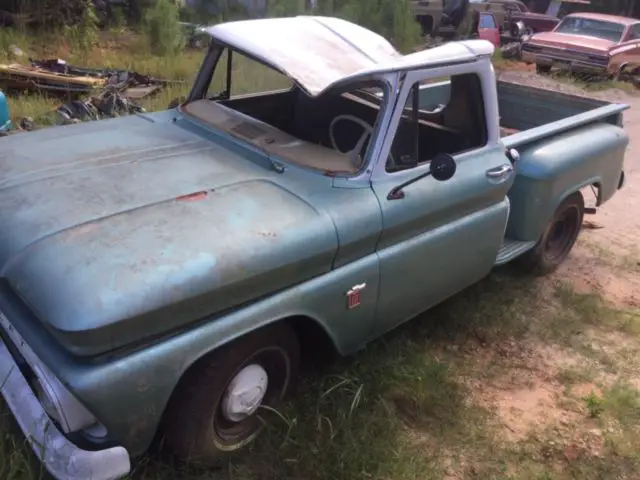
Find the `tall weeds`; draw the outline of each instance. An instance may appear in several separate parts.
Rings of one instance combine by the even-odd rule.
[[[185,41],[183,29],[180,23],[180,15],[179,10],[175,3],[171,0],[156,0],[155,5],[147,10],[144,21],[144,29],[148,37],[152,52],[160,56],[164,56],[174,54],[184,47]]]

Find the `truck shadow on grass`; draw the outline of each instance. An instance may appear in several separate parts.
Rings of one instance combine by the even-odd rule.
[[[506,342],[516,343],[529,339],[590,353],[584,343],[576,341],[588,326],[605,326],[624,331],[635,331],[628,319],[626,325],[622,320],[622,313],[612,310],[594,295],[578,295],[555,278],[537,279],[522,276],[505,267],[496,271],[483,281],[372,344],[357,356],[322,364],[303,376],[296,396],[278,412],[270,412],[271,419],[262,437],[249,449],[233,456],[216,471],[186,466],[158,453],[153,453],[134,464],[131,478],[148,479],[365,479],[516,478],[557,478],[539,476],[549,472],[538,457],[544,448],[529,439],[515,441],[505,446],[504,433],[491,406],[478,400],[466,378],[486,383],[499,374],[500,364],[480,364],[480,358]],[[42,472],[8,415],[3,415],[0,433],[0,455],[6,460],[0,470],[0,477],[19,480],[39,478]],[[623,465],[581,463],[577,465],[583,478],[598,478],[590,474],[619,473],[639,466],[623,455]],[[566,370],[562,379],[567,385],[583,377]],[[512,464],[519,465],[519,476],[509,477]],[[623,402],[627,412],[638,413],[633,404]],[[531,469],[535,476],[520,475],[523,468]],[[564,452],[550,452],[549,463]]]

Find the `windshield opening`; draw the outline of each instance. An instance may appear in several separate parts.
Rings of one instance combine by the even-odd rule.
[[[607,40],[614,42],[619,42],[625,30],[625,26],[621,24],[613,22],[579,17],[565,17],[556,28],[555,32],[569,34],[580,35]]]
[[[228,46],[219,44],[210,50],[210,70],[203,68],[192,97],[182,108],[183,112],[208,125],[262,150],[265,154],[321,171],[326,174],[356,174],[366,166],[371,144],[376,136],[380,117],[386,103],[386,87],[382,81],[374,79],[358,80],[336,86],[316,97],[310,96],[288,76],[274,68]]]

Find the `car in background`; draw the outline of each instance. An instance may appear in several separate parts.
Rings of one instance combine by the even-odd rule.
[[[560,19],[555,16],[541,13],[532,12],[523,2],[516,0],[490,0],[493,2],[503,5],[506,13],[505,18],[505,26],[510,29],[512,25],[522,21],[527,31],[531,33],[550,31],[554,29],[559,23]]]
[[[478,28],[477,30],[478,38],[491,42],[496,48],[500,48],[501,44],[501,36],[499,27],[492,12],[483,12],[479,14]]]
[[[533,12],[522,2],[518,0],[470,0],[470,6],[474,9],[481,12],[486,11],[492,12],[502,32],[511,32],[515,23],[522,22],[528,32],[532,33],[548,31],[552,30],[561,21],[555,16]]]
[[[522,44],[522,59],[527,63],[536,65],[536,71],[543,74],[550,72],[554,68],[577,73],[594,73],[625,80],[629,77],[633,80],[640,69],[640,20],[626,17],[592,13],[577,13],[566,16],[553,31],[534,34]]]

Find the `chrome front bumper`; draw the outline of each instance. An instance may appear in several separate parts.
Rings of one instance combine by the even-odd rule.
[[[522,61],[529,64],[533,63],[555,67],[561,70],[569,71],[579,73],[607,74],[608,67],[606,66],[598,64],[585,62],[577,59],[560,58],[556,58],[552,56],[542,54],[523,51],[521,55]]]
[[[53,423],[22,373],[4,341],[0,336],[0,391],[36,455],[55,479],[60,480],[117,480],[130,472],[130,460],[127,450],[119,446],[103,450],[95,451],[82,450],[68,440]]]

